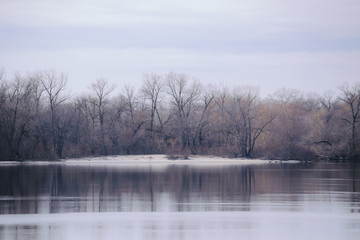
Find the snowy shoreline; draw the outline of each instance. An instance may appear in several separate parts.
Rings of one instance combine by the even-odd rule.
[[[17,161],[6,161],[0,162],[0,166],[12,165],[16,165],[20,164],[25,165],[51,165],[55,164],[62,165],[99,165],[103,166],[114,165],[120,166],[125,165],[138,165],[147,164],[156,165],[160,164],[173,165],[199,165],[197,164],[206,165],[223,165],[227,164],[244,165],[253,165],[275,163],[298,163],[301,161],[293,160],[284,161],[278,160],[247,159],[239,158],[226,158],[213,156],[195,155],[191,155],[186,159],[177,159],[173,160],[168,158],[168,156],[163,154],[157,155],[128,155],[106,156],[93,157],[75,158],[63,159],[55,161]]]

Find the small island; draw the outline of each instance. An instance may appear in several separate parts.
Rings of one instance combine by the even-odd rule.
[[[360,129],[358,125],[360,114],[360,84],[346,85],[339,88],[338,96],[328,92],[321,95],[303,93],[297,90],[281,89],[266,98],[260,97],[258,88],[240,85],[233,88],[206,86],[184,74],[171,72],[167,74],[145,74],[142,85],[138,90],[131,86],[124,86],[120,92],[116,92],[116,86],[100,77],[88,87],[85,95],[70,95],[66,88],[68,79],[66,74],[53,71],[41,71],[26,75],[16,75],[8,80],[0,71],[0,118],[0,161],[17,161],[36,160],[45,161],[98,156],[164,154],[174,159],[197,155],[214,156],[229,158],[296,160],[306,161],[321,160],[354,160],[358,159]]]

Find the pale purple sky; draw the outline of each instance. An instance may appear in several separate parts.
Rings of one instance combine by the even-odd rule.
[[[156,73],[163,74],[171,71],[185,73],[196,78],[204,84],[225,85],[230,87],[236,85],[250,85],[260,87],[261,94],[265,96],[280,88],[294,88],[302,91],[322,93],[329,89],[334,90],[345,82],[352,84],[360,81],[360,0],[304,0],[300,1],[280,0],[210,0],[198,1],[194,0],[172,1],[133,0],[129,1],[102,0],[97,1],[85,0],[0,0],[0,68],[4,67],[8,80],[17,71],[24,74],[38,70],[54,69],[68,74],[69,83],[68,88],[77,93],[85,91],[92,82],[101,77],[120,86],[127,84],[139,87],[144,73]]]

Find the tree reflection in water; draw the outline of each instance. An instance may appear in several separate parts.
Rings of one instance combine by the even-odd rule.
[[[360,209],[358,168],[349,164],[270,164],[266,165],[138,165],[129,167],[111,166],[106,167],[54,165],[42,166],[28,165],[0,167],[0,239],[108,239],[128,239],[135,238],[142,239],[150,234],[152,239],[236,239],[240,237],[246,239],[260,239],[264,236],[275,236],[279,239],[346,239],[357,239],[359,231],[359,218],[358,214]]]
[[[249,201],[255,185],[255,178],[253,166],[196,167],[171,165],[165,168],[160,168],[149,166],[144,167],[122,168],[100,167],[74,167],[58,165],[42,166],[24,166],[1,167],[0,197],[3,198],[0,210],[2,214],[23,213],[89,212],[128,211],[157,211],[168,210],[173,211],[214,210],[214,202],[230,203],[245,202]]]
[[[240,165],[203,166],[195,165],[169,165],[165,166],[147,165],[128,167],[111,166],[107,167],[54,165],[45,166],[9,166],[0,168],[0,214],[29,213],[98,212],[146,211],[144,212],[161,211],[226,211],[237,210],[246,211],[250,210],[250,202],[260,200],[259,196],[265,197],[269,194],[276,194],[280,197],[287,197],[286,201],[300,201],[299,192],[317,192],[326,189],[351,192],[356,192],[357,170],[327,171],[322,171],[320,166],[288,165],[271,165],[265,166],[248,165],[244,166]],[[349,182],[342,185],[332,183],[335,178],[344,179]]]

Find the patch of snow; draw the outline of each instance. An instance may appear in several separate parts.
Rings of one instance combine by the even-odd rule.
[[[83,165],[100,166],[123,166],[156,165],[161,165],[165,166],[170,165],[216,165],[224,165],[228,164],[239,165],[252,165],[259,164],[280,163],[280,160],[274,160],[250,159],[243,159],[227,158],[212,156],[196,155],[192,155],[187,158],[189,159],[182,159],[170,160],[167,156],[162,154],[156,155],[121,155],[109,156],[93,157],[75,158],[65,159],[58,161],[39,161],[9,162],[11,161],[4,162],[0,162],[0,166],[14,165],[18,164],[31,165],[57,165],[61,164],[70,165],[78,165],[85,166]],[[297,163],[300,161],[282,161],[282,163]]]

